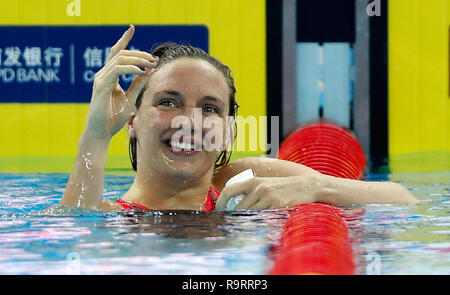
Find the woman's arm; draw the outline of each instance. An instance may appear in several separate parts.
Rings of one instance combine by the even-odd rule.
[[[60,203],[62,205],[76,207],[96,209],[100,209],[100,204],[102,199],[104,182],[104,174],[106,158],[110,140],[109,139],[99,140],[90,137],[84,132],[79,141],[78,152],[73,170],[68,182],[62,199]]]
[[[285,177],[290,176],[313,175],[319,175],[319,172],[309,167],[289,161],[269,158],[261,157],[250,157],[246,158],[237,159],[220,170],[213,178],[213,186],[220,191],[222,191],[226,182],[235,175],[247,169],[252,169],[255,176],[258,177]]]
[[[235,161],[215,176],[213,183],[218,188],[223,188],[221,195],[217,203],[217,209],[224,209],[230,197],[242,194],[247,195],[236,207],[236,209],[263,209],[289,207],[302,203],[321,202],[344,206],[356,204],[415,204],[419,202],[407,189],[400,185],[392,182],[370,182],[340,178],[322,174],[308,167],[291,162],[274,159],[247,158]],[[249,168],[253,169],[256,177],[252,179],[231,185],[223,189],[224,183],[232,176]]]
[[[111,139],[125,124],[134,110],[135,101],[142,88],[146,85],[158,59],[146,52],[125,50],[134,34],[134,25],[129,28],[111,49],[108,59],[105,65],[95,76],[91,101],[85,129],[79,141],[78,152],[73,170],[60,203],[61,205],[94,209],[111,209],[114,205],[101,203],[104,183],[104,173],[107,153]],[[126,92],[118,85],[119,77],[124,74],[138,74]]]
[[[371,182],[339,178],[321,174],[319,177],[321,185],[318,188],[316,199],[317,201],[339,205],[346,206],[354,204],[398,204],[411,205],[421,203],[407,189],[398,183],[390,182]]]

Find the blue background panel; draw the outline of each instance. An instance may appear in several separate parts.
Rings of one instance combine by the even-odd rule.
[[[0,87],[1,91],[0,98],[0,103],[67,103],[72,102],[85,103],[90,101],[93,79],[93,75],[102,68],[107,57],[109,50],[121,36],[128,27],[120,26],[0,26]],[[178,25],[166,26],[154,25],[152,26],[136,26],[136,33],[128,48],[148,51],[157,45],[168,41],[196,46],[208,52],[209,48],[208,30],[206,26],[198,25]],[[134,75],[123,75],[121,79],[121,85],[127,88],[133,79]]]

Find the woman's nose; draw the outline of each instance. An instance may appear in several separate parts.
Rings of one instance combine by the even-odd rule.
[[[198,132],[202,132],[203,119],[202,116],[202,109],[194,106],[185,106],[181,111],[176,117],[172,118],[172,122],[171,124],[172,128],[181,128],[186,131],[191,130],[189,131],[193,133]]]
[[[201,129],[202,123],[202,110],[194,105],[195,106],[191,106],[187,105],[185,108],[184,115],[190,122],[193,129]]]

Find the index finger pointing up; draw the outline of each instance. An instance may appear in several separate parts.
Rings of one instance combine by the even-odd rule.
[[[121,38],[117,41],[115,45],[111,48],[107,61],[108,62],[121,50],[126,49],[134,34],[135,30],[135,29],[134,25],[130,24],[130,26],[127,31],[125,31]]]

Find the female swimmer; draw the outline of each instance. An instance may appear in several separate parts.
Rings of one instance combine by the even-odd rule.
[[[163,44],[151,53],[126,49],[136,30],[131,24],[128,29],[112,48],[106,64],[95,76],[93,91],[85,128],[80,138],[76,161],[60,205],[103,210],[107,211],[128,208],[131,203],[141,208],[161,209],[185,209],[196,210],[210,208],[223,209],[230,198],[244,193],[245,197],[235,209],[257,209],[284,208],[303,203],[322,202],[338,205],[366,204],[370,203],[415,204],[419,202],[405,187],[392,182],[369,182],[338,178],[322,174],[308,167],[288,161],[258,157],[239,159],[230,164],[226,143],[230,141],[233,126],[227,123],[227,118],[235,116],[237,108],[234,83],[229,68],[200,49],[185,45]],[[125,124],[130,138],[130,153],[136,177],[131,187],[118,202],[102,200],[106,156],[111,139]],[[255,177],[249,180],[233,184],[224,188],[226,181],[233,176],[249,168],[253,170]],[[222,131],[224,144],[216,137],[218,144],[215,149],[205,147],[205,138],[213,129]],[[126,92],[118,83],[119,76],[131,73],[137,75]],[[186,131],[174,122],[187,121],[196,125],[196,117],[215,124],[204,124]],[[178,144],[181,139],[185,144]]]

